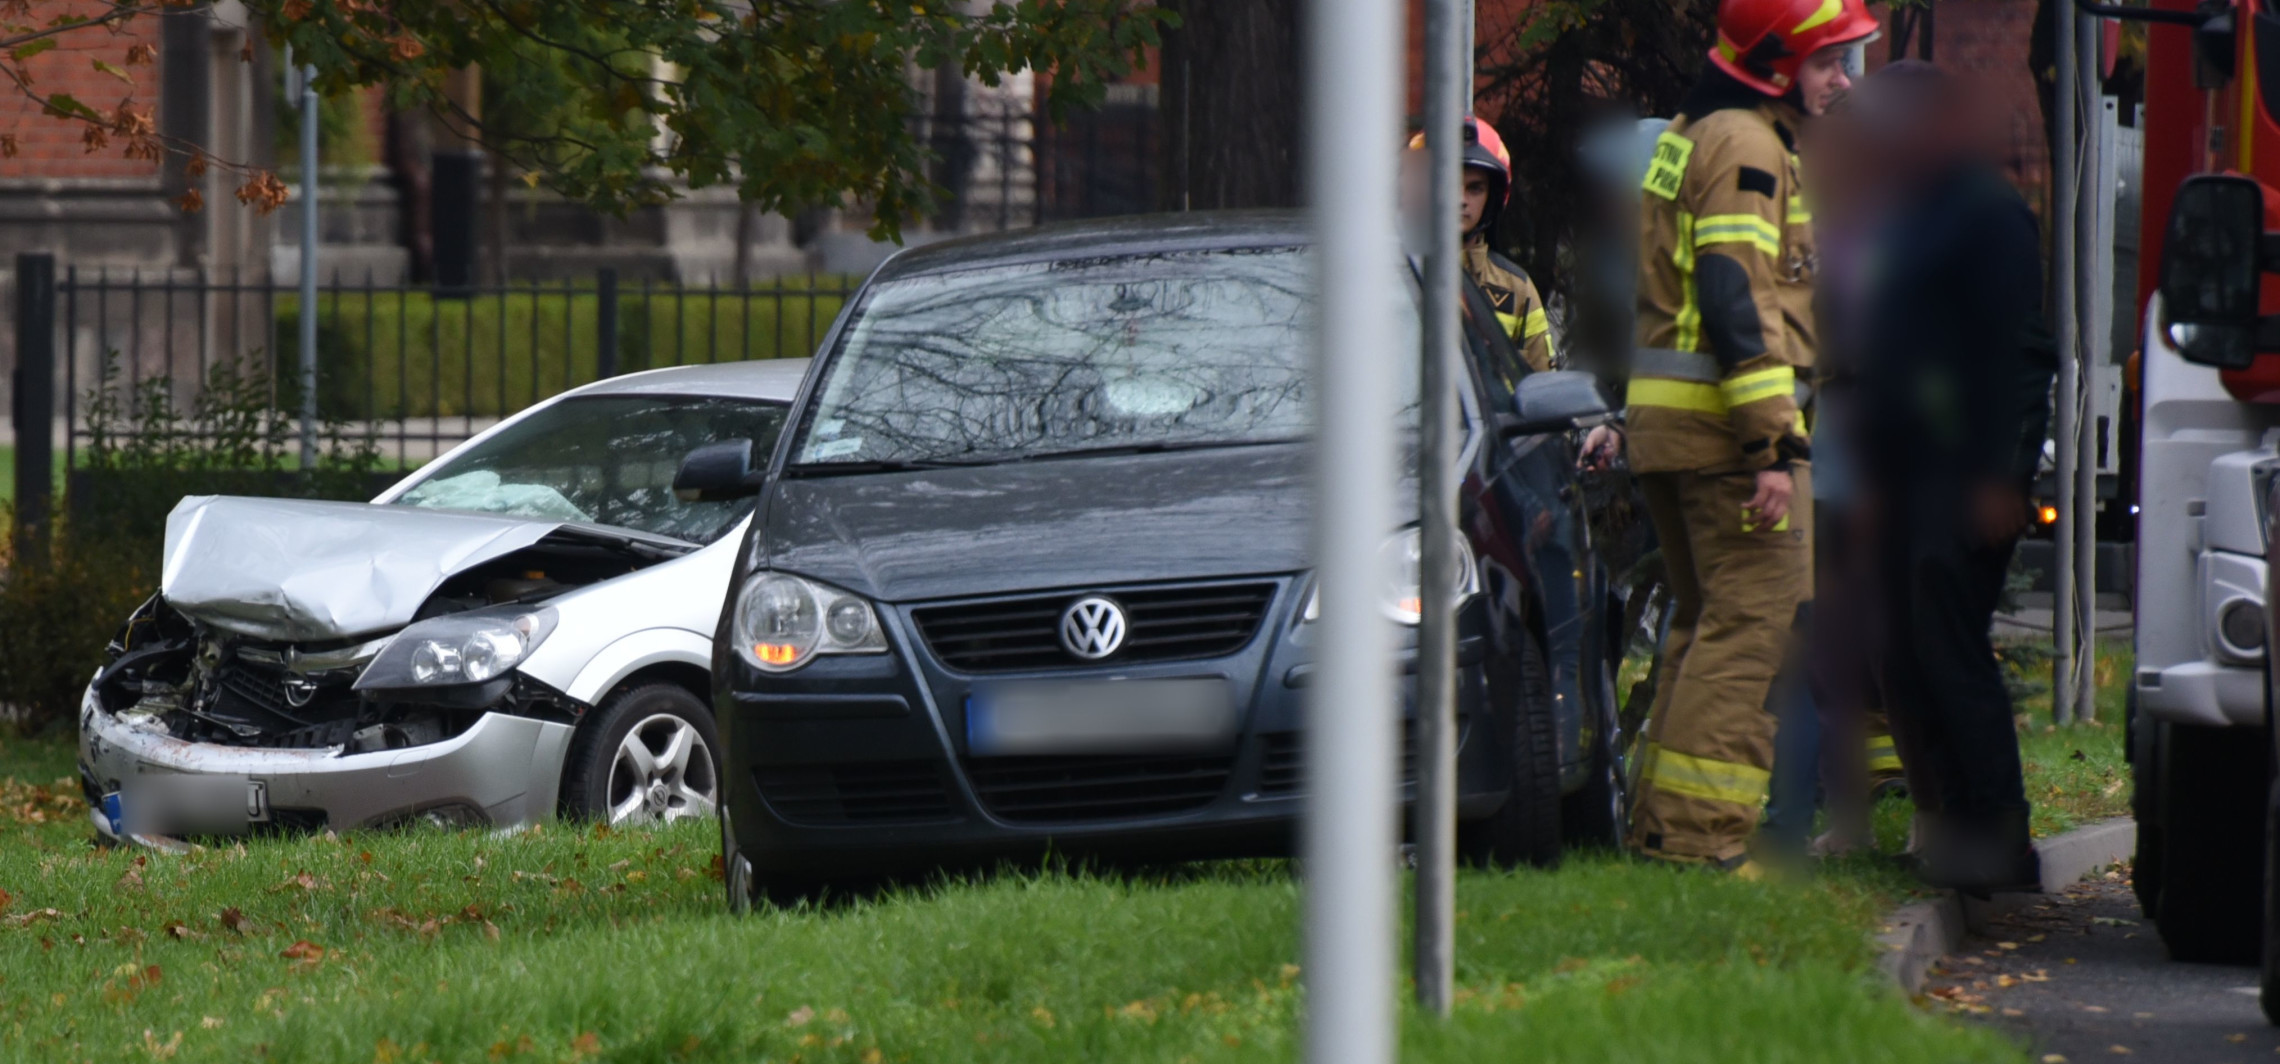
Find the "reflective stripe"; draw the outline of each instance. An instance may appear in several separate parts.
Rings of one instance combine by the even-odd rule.
[[[1522,338],[1522,321],[1520,317],[1498,311],[1495,315],[1502,329],[1509,338],[1518,341]]]
[[[1543,334],[1549,330],[1548,316],[1545,310],[1539,307],[1528,312],[1522,321],[1521,333],[1524,338],[1530,339]]]
[[[1867,744],[1868,767],[1873,772],[1891,772],[1900,771],[1903,767],[1892,740],[1888,737],[1880,739],[1870,739]]]
[[[1794,393],[1797,381],[1794,368],[1783,365],[1726,378],[1718,386],[1728,407],[1738,406]]]
[[[1719,801],[1757,807],[1765,802],[1770,776],[1767,770],[1752,766],[1687,755],[1650,743],[1643,776],[1658,789],[1711,801]]]
[[[1833,21],[1841,13],[1842,5],[1841,0],[1825,0],[1818,9],[1790,31],[1790,35],[1795,36]]]
[[[1780,230],[1773,222],[1754,214],[1726,214],[1700,217],[1695,223],[1692,244],[1697,249],[1728,243],[1740,243],[1752,245],[1772,256],[1778,257],[1780,253]]]
[[[1648,377],[1633,376],[1627,386],[1626,403],[1633,407],[1649,406],[1691,410],[1722,416],[1728,411],[1725,401],[1716,385]]]
[[[1724,374],[1715,357],[1703,352],[1641,347],[1634,351],[1632,371],[1634,375],[1643,374],[1680,380],[1715,383],[1723,379]]]
[[[1694,266],[1693,243],[1694,215],[1681,209],[1676,216],[1677,233],[1672,254],[1682,296],[1682,304],[1674,318],[1674,344],[1678,350],[1693,351],[1700,347],[1700,312],[1692,276]]]
[[[1786,223],[1793,225],[1811,224],[1812,216],[1806,204],[1802,195],[1793,195],[1787,200]]]

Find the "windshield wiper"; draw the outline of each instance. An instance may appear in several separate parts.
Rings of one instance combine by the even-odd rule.
[[[1303,436],[1282,438],[1206,441],[1160,442],[1083,448],[1012,457],[1004,460],[1024,462],[1180,452],[1188,451],[1272,446],[1307,442]]]
[[[794,477],[872,474],[970,467],[994,464],[987,461],[961,461],[930,459],[899,459],[895,460],[870,460],[850,462],[819,462],[787,464],[782,475]]]

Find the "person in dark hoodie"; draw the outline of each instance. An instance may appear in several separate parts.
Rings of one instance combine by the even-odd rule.
[[[1996,135],[1957,79],[1926,63],[1895,64],[1867,80],[1851,105],[1889,135],[1878,138],[1876,167],[1893,189],[1884,219],[1872,238],[1858,311],[1859,447],[1875,539],[1876,596],[1882,610],[1881,694],[1915,790],[1927,817],[1918,870],[1929,883],[1979,892],[2040,888],[2010,699],[1991,645],[1990,628],[2015,542],[2032,520],[2027,498],[2048,417],[2048,391],[2057,356],[2042,322],[2040,239],[2034,214],[1989,159]]]
[[[1809,439],[1801,410],[1816,352],[1812,307],[1816,254],[1796,143],[1806,116],[1822,113],[1848,88],[1847,54],[1879,31],[1861,0],[1723,0],[1709,67],[1654,147],[1642,184],[1636,347],[1627,394],[1629,458],[1655,527],[1673,597],[1673,611],[1649,722],[1628,840],[1644,856],[1753,872],[1749,844],[1767,794],[1774,728],[1766,697],[1811,591]]]

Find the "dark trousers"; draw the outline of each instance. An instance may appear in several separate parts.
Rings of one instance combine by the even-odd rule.
[[[2011,702],[1988,634],[2014,544],[1984,545],[1967,532],[1960,507],[1935,502],[1913,506],[1889,525],[1879,553],[1887,627],[1880,669],[1885,706],[1912,779],[1927,779],[1936,789],[1936,805],[1944,819],[1963,825],[2024,825],[2027,807]]]

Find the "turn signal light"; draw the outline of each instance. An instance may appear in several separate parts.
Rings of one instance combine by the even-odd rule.
[[[2054,524],[2058,518],[2058,511],[2056,507],[2046,505],[2039,508],[2038,515],[2040,522],[2047,525]]]
[[[801,657],[801,649],[790,644],[756,643],[752,645],[754,656],[761,662],[772,665],[789,665]]]

